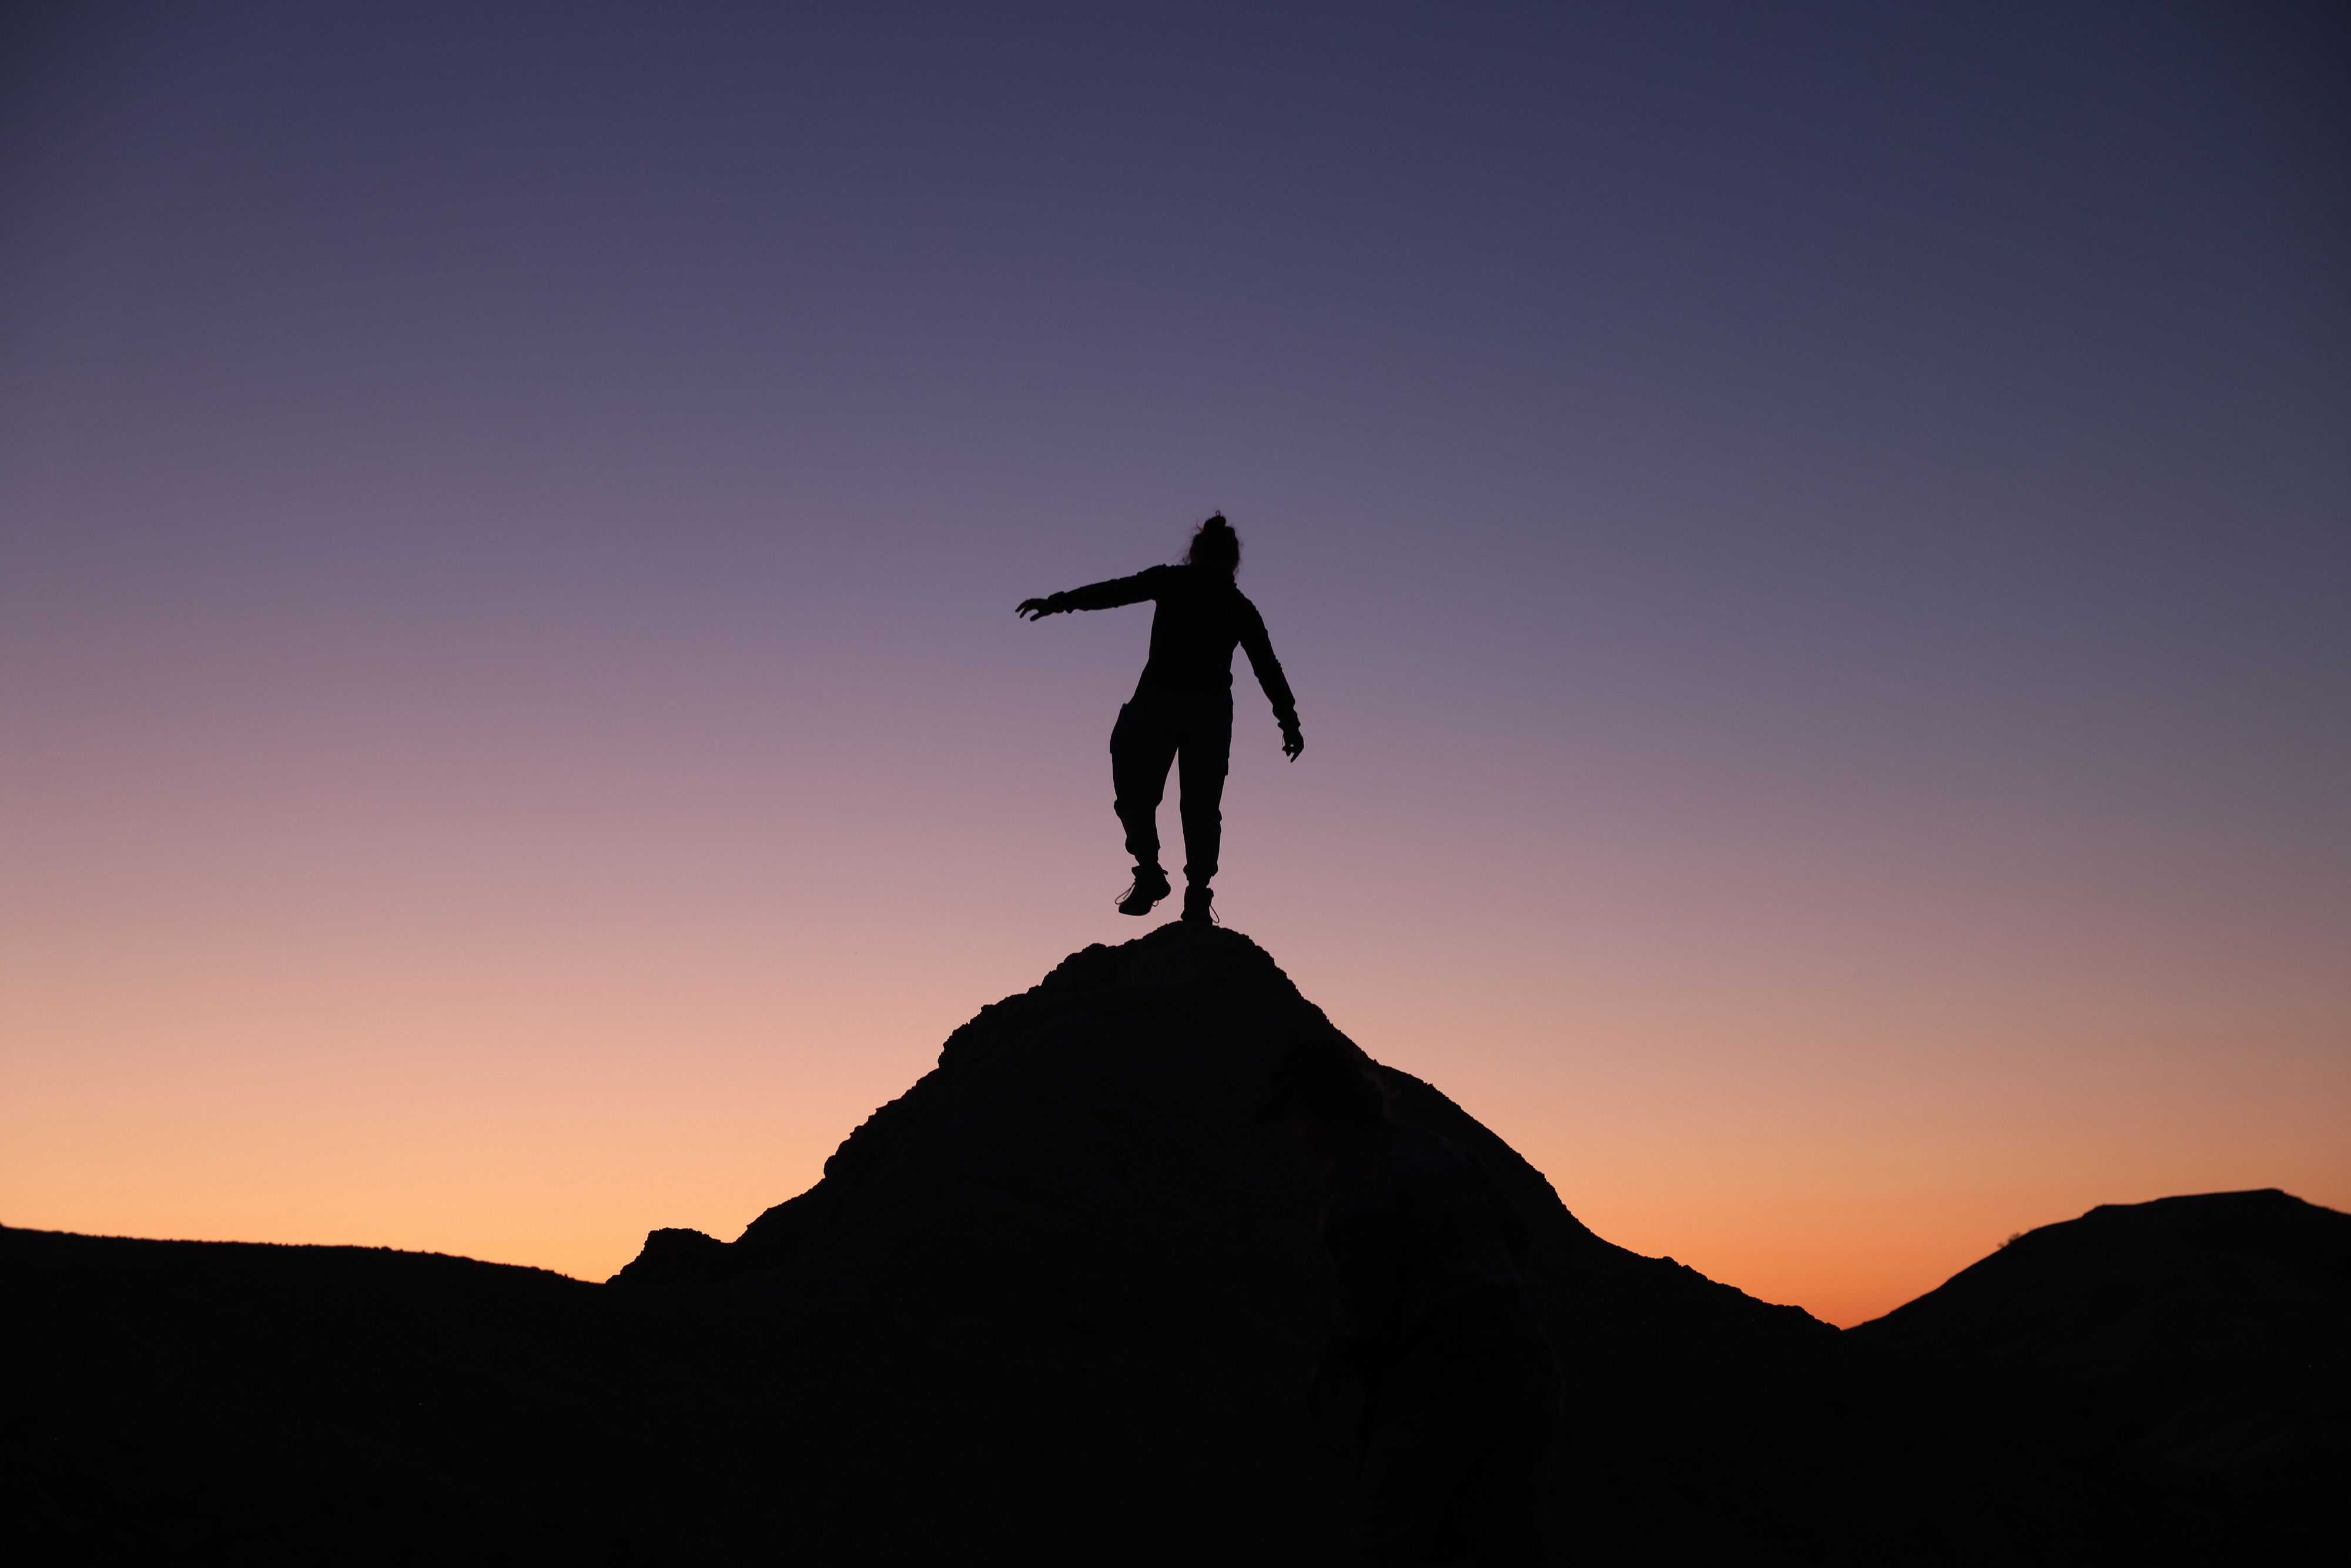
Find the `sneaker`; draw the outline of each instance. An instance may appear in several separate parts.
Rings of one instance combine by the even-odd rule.
[[[1140,916],[1148,914],[1155,904],[1170,893],[1171,886],[1163,870],[1156,866],[1137,865],[1131,887],[1116,904],[1120,912],[1129,915]]]
[[[1212,907],[1212,892],[1207,884],[1192,884],[1187,886],[1185,896],[1182,919],[1186,922],[1214,925],[1218,924]]]

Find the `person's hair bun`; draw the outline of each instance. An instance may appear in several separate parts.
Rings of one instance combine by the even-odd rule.
[[[1196,528],[1186,555],[1186,562],[1197,566],[1212,566],[1229,572],[1237,570],[1240,556],[1240,546],[1236,533],[1221,512],[1213,514]]]

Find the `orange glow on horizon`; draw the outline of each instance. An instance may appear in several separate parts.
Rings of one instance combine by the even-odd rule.
[[[908,927],[904,911],[836,883],[830,921],[781,894],[674,925],[677,902],[642,887],[633,907],[664,912],[653,926],[611,902],[545,910],[534,924],[480,895],[441,908],[392,895],[328,907],[324,895],[210,921],[152,900],[109,934],[56,920],[8,932],[14,953],[41,959],[11,977],[7,1032],[50,1049],[19,1055],[0,1134],[7,1223],[121,1235],[378,1245],[451,1252],[601,1280],[629,1259],[649,1228],[683,1224],[730,1238],[762,1209],[805,1188],[852,1127],[930,1068],[945,1035],[985,1002],[1032,984],[1075,942],[949,910]],[[1272,903],[1259,878],[1235,881],[1268,921],[1257,934],[1305,992],[1376,1057],[1430,1080],[1520,1149],[1599,1236],[1844,1324],[1872,1317],[1938,1283],[2015,1231],[2070,1218],[2098,1203],[2270,1185],[2339,1207],[2351,1198],[2335,1115],[2351,1084],[2320,998],[2274,997],[2268,1053],[2232,1056],[2195,1019],[2115,1013],[2105,1038],[2082,1038],[2056,1071],[2030,1027],[2052,1004],[2027,995],[1940,1028],[1921,1026],[1947,997],[1796,998],[1748,986],[1667,1003],[1647,985],[1583,987],[1573,1007],[1512,951]],[[1102,911],[1096,936],[1118,941],[1139,929]],[[119,983],[120,955],[137,943],[141,984]]]

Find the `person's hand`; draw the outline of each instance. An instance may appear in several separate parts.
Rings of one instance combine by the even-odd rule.
[[[1294,761],[1302,751],[1303,747],[1302,733],[1295,725],[1283,727],[1282,750],[1290,760]]]
[[[1048,600],[1032,598],[1023,601],[1016,608],[1016,614],[1032,621],[1040,620],[1056,612]]]

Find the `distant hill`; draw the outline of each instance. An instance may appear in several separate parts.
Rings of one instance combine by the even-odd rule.
[[[2314,1551],[2341,1532],[2317,1509],[2351,1474],[2351,1217],[2268,1188],[2097,1207],[2078,1218],[2026,1232],[1936,1290],[1847,1334],[1855,1344],[2002,1391],[2043,1441],[2097,1487],[2159,1500],[2141,1510],[2152,1538],[2177,1546],[2183,1531],[2245,1546],[2248,1531],[2283,1549]]]
[[[28,1369],[0,1406],[0,1469],[27,1500],[13,1517],[35,1560],[702,1563],[762,1554],[805,1562],[959,1560],[997,1551],[1047,1562],[1331,1561],[1349,1458],[1346,1434],[1303,1396],[1329,1323],[1331,1285],[1301,1166],[1256,1114],[1290,1044],[1332,1026],[1259,947],[1233,932],[1172,924],[1119,947],[1090,946],[951,1035],[935,1069],[848,1136],[814,1188],[769,1208],[733,1241],[662,1229],[611,1284],[381,1249],[110,1240],[0,1228],[0,1295]],[[2107,1405],[2019,1404],[2013,1389],[2054,1387],[2032,1356],[2074,1317],[2040,1308],[2074,1273],[2011,1273],[2059,1254],[2025,1239],[1903,1312],[1848,1333],[1594,1237],[1533,1168],[1431,1085],[1379,1067],[1405,1117],[1471,1153],[1531,1237],[1530,1278],[1568,1378],[1569,1427],[1543,1474],[1547,1529],[1559,1562],[1922,1563],[2105,1561],[2144,1539],[2140,1472],[2097,1465],[2089,1420]],[[2306,1321],[2288,1282],[2302,1263],[2245,1264],[2241,1340]],[[2257,1502],[2287,1512],[2315,1429],[2285,1423]],[[2138,1340],[2159,1364],[2172,1343],[2159,1322]],[[1970,1277],[1990,1269],[1998,1286],[1976,1307]],[[2302,1229],[2261,1256],[2304,1256]],[[2145,1364],[2111,1359],[2126,1396]]]

